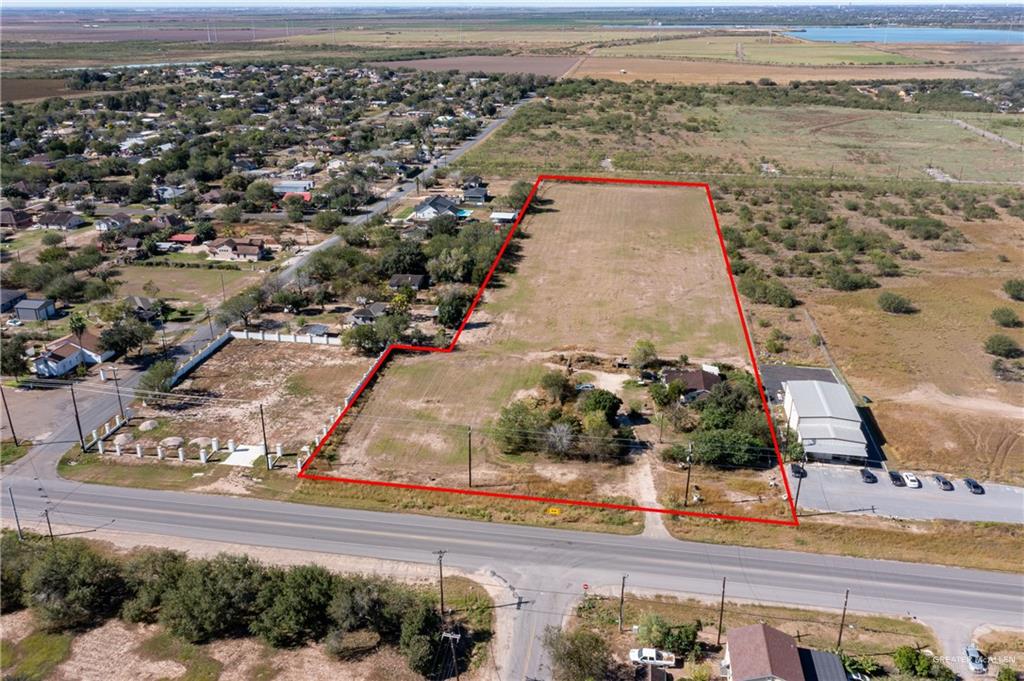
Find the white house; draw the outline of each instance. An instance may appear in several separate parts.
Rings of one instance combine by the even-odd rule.
[[[850,394],[842,384],[820,381],[806,380],[783,382],[784,397],[783,406],[789,428],[795,432],[809,458],[817,460],[862,463],[868,458],[867,443],[862,426],[862,421]]]
[[[458,216],[458,211],[457,204],[446,197],[438,195],[434,195],[426,199],[416,206],[410,218],[417,221],[428,221],[442,215],[449,215]]]
[[[97,219],[94,224],[97,230],[101,232],[122,230],[131,224],[132,219],[129,215],[122,213],[118,213],[113,215]]]
[[[82,335],[80,343],[76,336],[68,336],[54,342],[38,357],[33,360],[37,376],[46,377],[57,377],[65,375],[81,364],[92,365],[105,361],[114,355],[112,351],[101,351],[98,340],[92,333],[87,332]]]

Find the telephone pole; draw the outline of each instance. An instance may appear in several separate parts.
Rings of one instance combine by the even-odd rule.
[[[80,418],[78,410],[76,396],[75,398],[74,384],[70,383],[69,385],[73,406],[75,416],[75,420],[79,437],[81,450],[85,454],[86,448]]]
[[[689,446],[689,452],[687,456],[687,472],[684,499],[684,508],[688,506],[689,498],[690,482],[692,466],[692,442]]]
[[[265,425],[264,412],[262,403],[260,403],[259,408],[260,417],[263,440],[263,442],[265,461],[268,472],[272,470],[272,467],[267,439]]]
[[[626,580],[628,576],[624,574],[622,577],[620,591],[619,614],[619,628],[620,634],[623,630],[624,622],[624,591]]]
[[[49,513],[49,509],[44,509],[43,513],[45,518],[48,530],[48,534],[52,544],[54,541],[54,536],[52,530],[52,526],[50,520]]]
[[[12,505],[13,513],[16,524],[17,534],[20,542],[24,540],[23,534],[13,495],[13,490],[10,486],[8,489]]]
[[[842,640],[845,623],[849,593],[849,588],[845,592],[843,610],[840,623],[836,648],[841,649]]]
[[[726,578],[723,576],[722,583],[720,606],[718,625],[717,629],[716,646],[720,646],[721,644],[722,631],[724,622],[724,608],[726,584]]]
[[[13,423],[2,385],[0,385],[0,399],[2,401],[8,424],[10,428],[13,440],[15,446],[19,446],[19,442]]]
[[[117,366],[110,367],[111,368],[119,409],[122,419],[127,420],[126,414],[119,389],[119,383],[117,373]]]
[[[444,587],[443,560],[444,556],[447,552],[447,550],[438,550],[433,552],[434,554],[438,556],[439,582],[440,608],[442,620],[445,616],[444,599]]]

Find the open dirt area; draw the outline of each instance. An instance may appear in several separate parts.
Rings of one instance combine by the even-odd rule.
[[[144,433],[135,427],[135,440],[153,447],[166,437],[183,437],[187,443],[196,438],[218,437],[223,447],[229,438],[240,444],[262,444],[259,404],[263,404],[269,445],[281,442],[289,455],[318,437],[320,427],[332,421],[338,408],[369,366],[367,358],[354,355],[341,348],[289,343],[236,340],[231,341],[202,364],[174,389],[176,395],[213,398],[202,402],[168,401],[138,410],[139,422],[154,418],[160,426]]]
[[[465,72],[508,73],[529,73],[554,77],[561,77],[581,59],[575,56],[516,55],[506,56],[495,56],[475,55],[467,56],[385,62],[381,64],[393,68],[409,68],[430,71],[440,71],[457,70]]]
[[[990,73],[945,66],[789,66],[743,63],[675,60],[670,59],[588,56],[566,76],[577,78],[603,78],[624,82],[640,80],[653,80],[659,82],[685,84],[716,84],[768,78],[780,84],[787,84],[792,81],[826,80],[919,79],[950,78],[981,78],[998,77]]]

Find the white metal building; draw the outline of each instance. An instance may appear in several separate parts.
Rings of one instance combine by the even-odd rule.
[[[864,463],[868,456],[867,442],[862,427],[862,421],[854,403],[845,387],[841,384],[810,380],[783,382],[784,400],[783,405],[789,428],[796,433],[809,458],[817,460]]]

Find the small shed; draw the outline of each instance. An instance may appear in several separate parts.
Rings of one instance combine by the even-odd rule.
[[[25,298],[15,304],[14,309],[14,315],[19,319],[25,321],[35,321],[51,319],[56,316],[56,309],[53,301],[49,299],[39,299]]]

